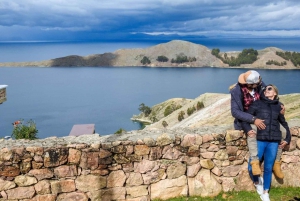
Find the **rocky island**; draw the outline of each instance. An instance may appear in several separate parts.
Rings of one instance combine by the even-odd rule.
[[[233,65],[228,64],[227,60],[237,59],[242,52],[241,51],[227,52],[218,52],[218,55],[214,55],[212,50],[202,45],[180,40],[174,40],[169,42],[160,44],[144,49],[139,48],[133,49],[121,49],[112,53],[96,54],[85,56],[72,55],[64,57],[51,59],[52,60],[25,62],[12,62],[0,63],[0,67],[87,67],[91,66],[96,67],[106,66],[130,67],[134,66],[138,67],[142,66],[153,67],[222,67],[220,68],[229,67],[238,67]],[[285,51],[275,47],[269,47],[262,50],[255,50],[255,60],[250,63],[246,63],[238,65],[239,68],[245,68],[284,69],[299,69],[299,65],[292,60],[286,57],[279,56],[278,53],[284,54]],[[291,56],[293,54],[288,52]]]

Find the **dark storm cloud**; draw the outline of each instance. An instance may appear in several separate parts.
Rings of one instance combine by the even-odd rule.
[[[275,1],[268,0],[264,1],[258,0],[247,1],[241,0],[225,0],[221,1],[211,0],[145,0],[141,1],[135,0],[104,0],[100,1],[94,0],[42,0],[38,1],[34,0],[2,0],[0,3],[0,31],[3,33],[2,40],[16,34],[19,30],[23,30],[24,36],[33,32],[32,36],[37,36],[46,32],[50,32],[55,35],[66,34],[80,35],[80,33],[91,33],[98,34],[109,33],[116,34],[117,32],[125,34],[135,33],[158,34],[205,35],[226,35],[235,34],[264,36],[265,35],[273,35],[292,36],[299,35],[300,23],[298,19],[300,18],[300,1],[293,0],[285,1],[279,0]]]

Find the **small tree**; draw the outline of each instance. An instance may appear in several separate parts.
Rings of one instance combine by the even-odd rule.
[[[139,110],[144,113],[146,117],[150,115],[149,114],[151,113],[151,108],[147,106],[143,103],[142,102],[139,106]]]
[[[142,60],[141,61],[141,62],[143,65],[148,64],[152,63],[151,62],[149,58],[145,56],[144,56]]]
[[[167,62],[169,59],[165,56],[161,55],[163,56],[158,56],[156,60],[160,62]]]
[[[25,124],[23,119],[20,120],[13,123],[14,128],[12,133],[12,137],[16,139],[28,139],[32,140],[37,139],[37,135],[38,131],[36,128],[36,125],[34,121],[32,120],[30,120],[27,122]]]

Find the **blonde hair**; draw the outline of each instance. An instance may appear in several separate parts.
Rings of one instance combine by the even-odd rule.
[[[266,87],[271,86],[274,90],[276,94],[274,98],[275,99],[279,99],[279,93],[278,89],[275,85],[271,84],[269,84],[265,87],[268,88]]]

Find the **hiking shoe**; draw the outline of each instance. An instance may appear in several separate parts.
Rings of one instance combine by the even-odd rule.
[[[259,160],[254,160],[250,162],[250,163],[252,167],[252,174],[255,175],[260,175],[261,173],[260,163]]]
[[[254,184],[257,192],[259,195],[262,195],[264,190],[263,187],[263,178],[261,177],[259,177],[258,181],[259,179],[259,183],[258,184]]]
[[[280,179],[283,179],[284,177],[284,175],[281,169],[281,161],[275,160],[273,168],[273,172],[275,176],[276,177]]]
[[[263,200],[261,201],[270,201],[269,194],[270,193],[264,193],[259,197]]]

